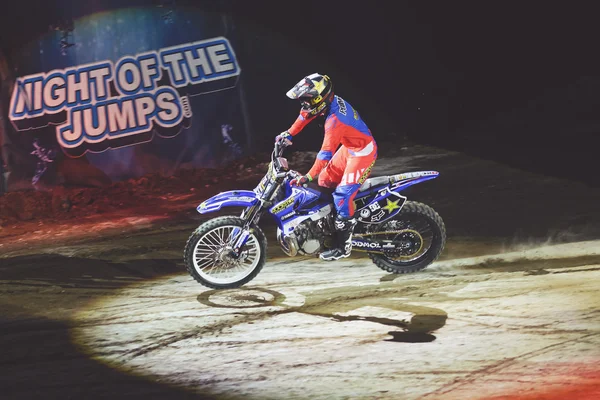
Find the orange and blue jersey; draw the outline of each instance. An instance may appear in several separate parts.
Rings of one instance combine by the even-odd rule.
[[[324,139],[314,164],[307,175],[312,178],[319,175],[319,184],[323,186],[337,186],[334,195],[335,205],[340,215],[348,218],[353,216],[354,210],[353,200],[364,179],[368,176],[377,156],[377,146],[369,129],[356,110],[346,101],[339,96],[335,96],[326,117]],[[293,136],[299,133],[312,119],[303,111],[288,131]]]

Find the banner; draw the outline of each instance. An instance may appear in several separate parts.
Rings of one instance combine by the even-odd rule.
[[[234,46],[228,35],[232,29],[223,16],[190,9],[167,10],[157,7],[137,7],[114,10],[83,16],[72,21],[59,21],[46,35],[22,48],[11,59],[10,69],[18,71],[10,90],[10,98],[2,108],[11,124],[5,124],[2,144],[9,142],[12,154],[3,162],[10,173],[8,190],[22,189],[29,184],[39,188],[59,184],[105,185],[111,182],[151,173],[172,174],[177,168],[196,167],[215,167],[244,154],[247,135],[239,83],[242,69],[236,57]]]

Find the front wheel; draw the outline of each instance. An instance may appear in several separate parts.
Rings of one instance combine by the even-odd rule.
[[[397,246],[392,250],[384,250],[378,253],[372,252],[368,253],[372,261],[380,268],[386,271],[397,274],[410,273],[424,269],[439,257],[445,245],[446,239],[446,230],[443,220],[435,210],[425,204],[408,200],[398,215],[392,220],[384,222],[367,233],[380,240],[392,241]]]
[[[199,226],[188,239],[184,252],[184,260],[187,270],[196,281],[207,287],[215,289],[226,289],[239,287],[249,282],[260,272],[266,261],[267,243],[265,235],[258,226],[253,226],[249,237],[245,245],[241,248],[239,258],[233,257],[229,243],[233,232],[243,228],[245,222],[241,218],[230,216],[213,218]]]

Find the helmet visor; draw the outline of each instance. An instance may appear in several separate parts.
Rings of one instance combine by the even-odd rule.
[[[305,78],[300,81],[291,89],[285,94],[291,99],[298,99],[307,100],[319,95],[316,91],[314,83],[308,78]]]

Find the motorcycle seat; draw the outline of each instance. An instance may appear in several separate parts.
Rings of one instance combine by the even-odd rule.
[[[359,189],[359,193],[370,189],[373,187],[390,184],[392,176],[381,176],[379,177],[374,177],[366,179],[365,181]]]

